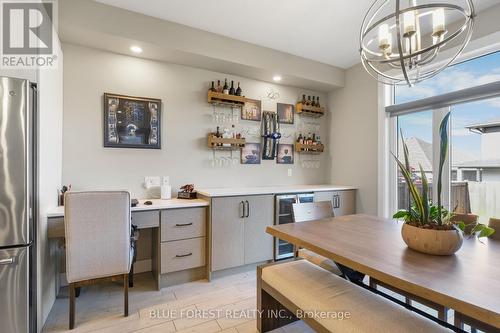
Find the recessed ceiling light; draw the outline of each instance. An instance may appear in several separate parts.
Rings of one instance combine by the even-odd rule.
[[[137,53],[142,53],[143,49],[138,46],[131,46],[130,49],[132,52]]]
[[[279,75],[275,75],[273,78],[274,81],[278,82],[282,80],[282,77]]]

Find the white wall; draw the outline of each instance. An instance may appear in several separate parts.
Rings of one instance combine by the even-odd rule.
[[[48,241],[47,234],[47,210],[57,206],[57,192],[61,185],[62,173],[62,131],[63,109],[63,56],[58,39],[54,46],[59,61],[57,69],[43,69],[39,71],[39,82],[38,86],[39,96],[39,136],[38,140],[39,158],[39,199],[38,236],[38,317],[38,326],[39,332],[49,314],[56,297],[56,281],[55,277],[56,267],[55,252],[58,245],[56,241]]]
[[[228,78],[240,81],[245,95],[250,98],[261,99],[263,110],[276,111],[276,101],[294,104],[302,93],[319,96],[324,103],[327,95],[302,90],[190,67],[130,57],[69,44],[63,44],[64,60],[63,184],[72,184],[75,190],[106,188],[111,189],[129,189],[134,197],[147,197],[154,193],[147,192],[142,185],[145,176],[158,175],[169,175],[175,192],[180,185],[193,182],[197,187],[225,187],[243,185],[303,184],[307,183],[314,184],[325,183],[330,179],[325,156],[321,156],[321,167],[317,169],[305,169],[300,166],[298,155],[294,165],[279,165],[274,161],[262,161],[261,165],[239,165],[223,168],[211,168],[212,151],[207,148],[206,135],[216,127],[211,118],[212,110],[206,99],[206,92],[212,80]],[[162,150],[103,148],[103,96],[105,92],[162,99]],[[296,115],[296,125],[282,125],[282,133],[292,135],[301,128],[300,117]],[[240,121],[238,128],[258,130],[260,125],[256,122]],[[326,140],[326,122],[321,119],[307,118],[307,121],[322,124],[321,137]],[[267,99],[267,92],[272,89],[281,96],[277,101]],[[247,137],[247,142],[260,142],[260,137]],[[287,168],[292,168],[293,177],[287,177]],[[292,138],[281,141],[294,142]]]
[[[329,100],[328,105],[331,112],[330,127],[331,183],[347,184],[358,187],[357,204],[357,212],[377,215],[378,177],[378,84],[372,77],[367,74],[361,65],[356,65],[346,71],[344,88],[339,89],[329,94]]]
[[[500,149],[498,149],[498,144],[500,141],[500,133],[487,133],[481,135],[481,158],[484,162],[484,160],[500,160]]]
[[[483,182],[500,182],[500,170],[496,168],[489,168],[487,169],[483,169],[482,178]]]

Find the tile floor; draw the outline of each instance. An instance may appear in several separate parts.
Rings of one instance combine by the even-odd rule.
[[[210,333],[214,332],[229,333],[257,333],[254,311],[256,302],[256,277],[253,271],[216,279],[214,282],[199,281],[166,288],[159,291],[154,290],[153,280],[149,273],[136,275],[134,288],[129,289],[129,317],[123,317],[123,291],[120,283],[110,283],[83,288],[76,302],[76,327],[73,331],[68,331],[68,290],[64,287],[58,296],[43,330],[44,333],[61,332],[81,333],[86,332],[126,333],[130,332],[145,333],[162,333],[175,332]],[[297,322],[272,332],[274,333],[307,333],[315,332],[302,322]]]
[[[57,298],[43,330],[44,333],[67,332],[81,333],[86,332],[124,333],[132,332],[141,333],[166,333],[171,332],[190,333],[253,333],[257,332],[254,314],[256,299],[256,273],[252,271],[216,279],[210,283],[204,280],[184,284],[163,289],[159,291],[154,290],[154,282],[151,274],[145,273],[136,276],[134,288],[129,289],[130,317],[123,317],[123,292],[121,283],[109,283],[83,288],[76,304],[76,327],[73,331],[68,331],[68,288],[63,288]],[[304,323],[299,321],[280,329],[273,331],[273,333],[308,333],[315,332]],[[434,315],[433,311],[414,302],[415,306]],[[404,297],[387,290],[383,291],[401,300]],[[449,322],[453,323],[453,312],[449,311]]]

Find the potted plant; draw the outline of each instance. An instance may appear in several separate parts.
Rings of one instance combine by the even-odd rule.
[[[439,130],[440,138],[440,150],[439,173],[437,179],[437,205],[430,200],[428,195],[429,185],[426,175],[421,165],[419,167],[422,189],[423,190],[419,191],[412,176],[412,173],[409,161],[409,155],[408,148],[402,136],[402,142],[404,157],[404,162],[400,161],[393,153],[399,168],[408,186],[413,202],[407,210],[402,210],[394,214],[393,218],[398,219],[403,219],[402,236],[408,247],[417,251],[429,254],[438,255],[450,255],[459,250],[462,245],[465,226],[465,222],[452,222],[453,213],[450,212],[442,206],[442,184],[443,168],[448,152],[448,126],[450,114],[449,112],[441,122]],[[472,230],[472,234],[480,238],[489,236],[494,233],[494,229],[482,224],[477,223]]]

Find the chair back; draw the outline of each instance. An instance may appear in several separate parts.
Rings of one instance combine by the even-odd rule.
[[[490,218],[488,226],[496,231],[489,238],[491,239],[500,241],[500,219],[496,218]]]
[[[321,202],[303,203],[299,203],[293,204],[293,212],[294,222],[302,222],[332,217],[334,216],[332,202],[330,201],[319,201]]]
[[[124,191],[95,191],[93,192],[67,192],[65,196],[65,214],[66,272],[68,283],[129,273],[131,265],[131,227],[130,194]]]

